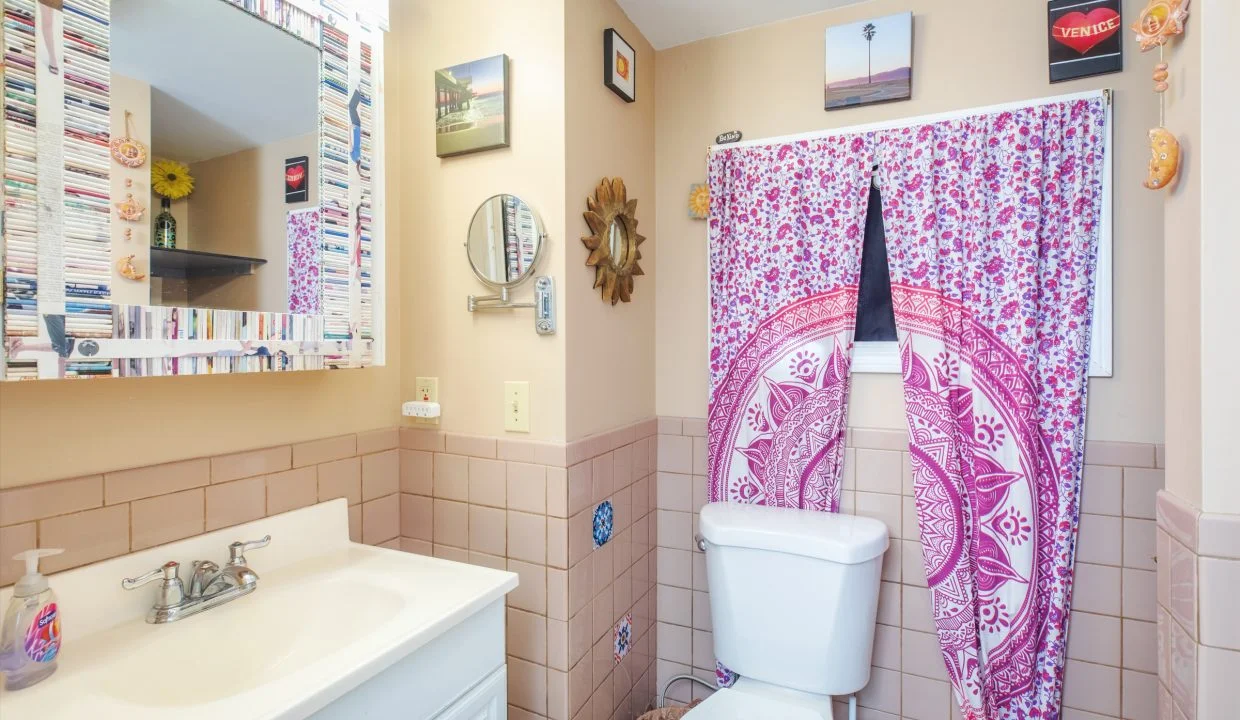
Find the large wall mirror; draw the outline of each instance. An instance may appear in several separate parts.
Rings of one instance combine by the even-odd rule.
[[[4,0],[6,61],[3,366],[5,380],[220,373],[357,367],[383,363],[383,289],[382,44],[387,2],[377,0]]]

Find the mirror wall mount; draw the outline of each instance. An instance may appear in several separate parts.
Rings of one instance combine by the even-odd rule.
[[[319,50],[319,147],[320,219],[311,238],[324,285],[315,314],[127,304],[120,292],[129,286],[110,275],[117,260],[139,249],[125,245],[126,232],[112,233],[109,204],[124,197],[121,167],[110,162],[109,116],[96,117],[101,108],[124,112],[119,97],[112,97],[111,16],[122,5],[91,0],[33,3],[26,0],[1,0],[6,15],[21,19],[2,27],[4,44],[35,60],[32,65],[7,65],[5,77],[22,87],[21,102],[32,111],[5,114],[6,164],[23,172],[22,187],[6,189],[3,245],[6,256],[0,380],[253,372],[383,365],[384,308],[383,31],[387,29],[386,0],[287,0],[274,12],[229,0],[214,0],[287,32]],[[89,75],[84,82],[70,82],[54,69],[59,59]]]

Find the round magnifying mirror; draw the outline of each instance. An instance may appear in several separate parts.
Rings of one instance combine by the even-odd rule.
[[[466,248],[472,270],[481,281],[495,287],[514,287],[533,273],[540,257],[545,234],[541,220],[533,209],[516,195],[501,194],[491,197],[484,201],[475,212],[470,225]]]

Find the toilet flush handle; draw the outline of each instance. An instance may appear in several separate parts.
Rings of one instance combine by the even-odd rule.
[[[694,537],[694,541],[696,546],[700,551],[705,552],[707,548],[707,545],[705,540],[701,533],[696,533]]]

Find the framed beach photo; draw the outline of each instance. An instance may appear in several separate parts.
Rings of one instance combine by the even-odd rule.
[[[827,28],[825,35],[825,66],[824,109],[831,110],[911,99],[913,23],[913,13],[907,12]]]
[[[607,87],[627,102],[632,103],[636,100],[635,69],[635,51],[615,29],[610,28],[604,31],[604,82]]]
[[[505,54],[461,64],[435,71],[436,152],[438,157],[447,157],[509,146],[508,99],[508,59]]]

